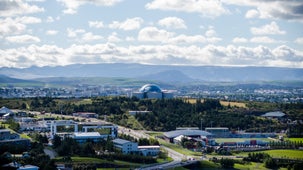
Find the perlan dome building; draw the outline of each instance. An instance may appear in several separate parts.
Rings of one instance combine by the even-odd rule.
[[[134,96],[140,99],[148,98],[149,99],[162,99],[173,98],[173,93],[170,93],[172,92],[162,90],[158,85],[152,84],[146,84],[140,88],[138,92],[134,92],[133,95]]]

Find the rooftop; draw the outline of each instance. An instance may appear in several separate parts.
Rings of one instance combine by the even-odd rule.
[[[138,149],[145,149],[156,148],[160,148],[160,146],[158,145],[152,145],[148,146],[138,146]]]
[[[210,133],[205,131],[199,130],[185,129],[187,130],[178,130],[166,132],[165,131],[164,135],[169,138],[174,138],[181,135],[188,136],[209,136],[213,134]]]
[[[75,132],[74,135],[76,137],[101,137],[100,133],[98,132]]]
[[[260,116],[267,117],[281,117],[285,116],[285,113],[278,111],[274,111],[276,112],[268,112]]]
[[[118,139],[114,139],[113,142],[114,143],[121,144],[125,144],[130,142],[132,142],[127,140],[116,138]]]
[[[160,87],[154,84],[147,84],[143,86],[142,86],[139,91],[143,93],[150,92],[154,92],[161,93],[162,91]]]

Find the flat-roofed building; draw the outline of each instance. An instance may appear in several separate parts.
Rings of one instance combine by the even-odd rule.
[[[11,131],[7,129],[0,129],[0,147],[4,147],[3,146],[7,147],[7,145],[14,146],[14,145],[23,146],[24,148],[28,148],[30,145],[30,141],[29,139],[25,139],[21,138],[20,137],[19,135],[15,133],[11,133]]]
[[[10,133],[12,132],[8,129],[0,129],[0,141],[5,140],[19,139],[20,137],[19,135],[15,133]]]
[[[153,145],[149,146],[138,146],[138,149],[142,155],[147,156],[157,156],[159,154],[160,150],[160,146],[158,145]]]
[[[118,139],[114,139],[113,141],[115,148],[121,151],[121,153],[125,154],[138,153],[138,143],[132,142],[127,140],[116,138]]]
[[[192,129],[184,129],[182,130],[178,130],[166,132],[164,134],[165,139],[168,141],[172,143],[174,142],[174,138],[178,137],[178,136],[182,135],[187,137],[200,138],[204,136],[205,137],[212,137],[212,134],[208,132],[200,130]]]
[[[73,134],[73,138],[79,143],[84,143],[88,141],[98,142],[103,139],[99,132],[76,132]]]

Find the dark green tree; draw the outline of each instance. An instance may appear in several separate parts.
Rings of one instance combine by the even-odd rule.
[[[222,168],[233,168],[234,166],[234,160],[233,159],[223,158],[220,160],[220,164]]]

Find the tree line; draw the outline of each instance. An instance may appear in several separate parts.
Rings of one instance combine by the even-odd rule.
[[[141,114],[137,114],[135,117],[140,124],[147,130],[164,131],[174,130],[178,127],[200,127],[202,121],[203,127],[227,127],[233,130],[245,130],[249,132],[279,132],[282,130],[289,129],[289,136],[302,136],[302,125],[294,126],[296,125],[289,126],[287,122],[274,121],[269,119],[260,119],[260,115],[270,111],[279,110],[286,113],[286,117],[292,120],[298,120],[303,119],[303,103],[291,103],[287,104],[281,103],[246,102],[246,108],[242,108],[235,106],[222,106],[219,100],[213,99],[198,99],[194,102],[190,102],[181,98],[167,99],[148,99],[140,100],[134,97],[133,98],[118,96],[120,97],[96,97],[88,99],[91,102],[80,102],[84,99],[60,99],[47,97],[43,98],[13,99],[0,99],[0,103],[4,106],[14,109],[18,109],[25,107],[30,110],[50,112],[60,114],[70,115],[75,112],[96,112],[102,119],[106,114],[108,119],[114,123],[121,124],[125,123],[130,117],[127,112],[131,110],[148,111],[151,113]]]

